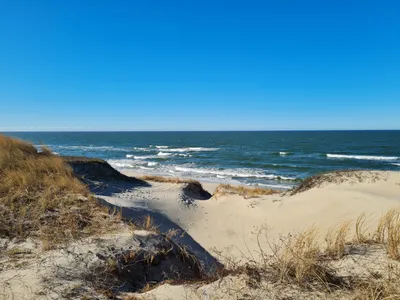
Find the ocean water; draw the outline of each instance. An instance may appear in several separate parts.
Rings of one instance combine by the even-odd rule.
[[[284,189],[292,187],[301,179],[317,173],[334,170],[357,169],[400,170],[400,131],[276,131],[272,132],[17,132],[5,134],[31,141],[39,147],[44,144],[60,155],[71,155],[103,158],[118,170],[127,169],[142,173],[192,178],[206,181],[264,186]]]

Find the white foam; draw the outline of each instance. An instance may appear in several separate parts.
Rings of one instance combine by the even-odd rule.
[[[158,162],[148,162],[148,165],[149,167],[158,165]]]
[[[382,161],[395,160],[400,159],[399,157],[387,156],[378,156],[360,155],[351,155],[333,154],[327,154],[327,158],[348,159],[369,160],[384,160]]]
[[[187,157],[191,157],[193,155],[187,154],[177,154],[162,152],[160,152],[156,155],[143,155],[143,156],[127,154],[126,157],[127,158],[133,158],[137,160],[153,159],[162,157],[175,156]]]
[[[260,172],[249,170],[225,170],[207,169],[193,168],[175,167],[175,170],[178,171],[188,173],[194,173],[203,174],[235,177],[246,178],[259,178],[274,179],[291,180],[295,180],[295,178],[281,176],[270,174],[264,174]]]
[[[400,168],[400,163],[394,163],[391,165],[399,166]]]
[[[137,151],[140,151],[149,152],[154,150],[152,149],[140,147],[134,147],[133,149]]]
[[[174,155],[172,153],[160,152],[156,155],[159,156],[165,156],[163,157]]]
[[[150,159],[157,158],[157,156],[156,155],[142,156],[138,156],[130,155],[129,157],[132,158],[134,158],[136,160],[141,160]],[[128,154],[127,157],[128,158]]]
[[[183,148],[172,148],[167,150],[170,152],[205,152],[216,151],[220,149],[218,148],[212,148],[194,147],[187,147]]]
[[[154,146],[158,149],[166,149],[169,147],[167,146]]]
[[[112,166],[116,168],[136,168],[141,165],[148,164],[146,163],[148,162],[139,160],[123,159],[111,159],[106,161]]]
[[[280,156],[285,156],[289,154],[286,152],[279,152]]]
[[[133,168],[136,167],[132,164],[120,162],[109,162],[111,166],[118,168]]]
[[[113,151],[128,152],[131,151],[127,148],[118,148],[111,146],[96,146],[88,145],[90,146],[80,145],[57,145],[54,147],[57,147],[59,149],[73,150],[90,151]]]
[[[289,189],[293,186],[280,185],[272,184],[258,184],[258,186],[261,186],[274,189],[274,188],[279,189]]]
[[[148,159],[157,158],[157,155],[146,155],[142,156],[133,156],[133,158],[137,160],[141,160]]]
[[[152,170],[152,168],[145,167],[143,166],[138,167],[141,169],[148,170]]]

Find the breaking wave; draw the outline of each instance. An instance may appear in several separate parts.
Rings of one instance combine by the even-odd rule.
[[[97,151],[102,152],[109,152],[113,151],[120,152],[129,152],[130,150],[131,149],[118,147],[108,146],[96,146],[90,145],[86,146],[82,145],[78,146],[79,145],[47,145],[52,149],[69,150],[88,151],[93,152]],[[41,145],[35,145],[36,148],[41,147]]]
[[[327,154],[328,159],[329,158],[344,159],[348,159],[367,160],[378,160],[382,161],[396,160],[400,159],[399,157],[389,156],[381,156],[363,155],[351,155],[333,154]]]
[[[137,168],[143,165],[146,165],[147,163],[147,162],[139,160],[121,159],[111,159],[106,161],[112,166],[118,169],[124,169],[129,168],[129,169],[133,168]]]
[[[174,170],[186,173],[194,173],[207,175],[224,176],[244,178],[259,178],[284,180],[296,180],[296,178],[282,176],[271,174],[264,174],[261,172],[253,170],[245,170],[241,169],[235,170],[221,170],[201,168],[190,168],[180,167],[176,166]]]
[[[172,148],[167,150],[170,152],[207,152],[216,151],[220,149],[218,148],[212,148],[194,147],[188,147],[184,148]]]
[[[164,157],[174,155],[172,153],[160,152],[156,155],[159,156],[163,156]]]

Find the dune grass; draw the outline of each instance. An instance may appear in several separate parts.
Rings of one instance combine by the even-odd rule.
[[[280,280],[288,280],[292,278],[295,279],[296,283],[301,284],[310,280],[317,278],[319,279],[324,277],[323,270],[318,263],[318,256],[319,248],[317,240],[317,232],[315,228],[311,228],[302,232],[297,235],[293,235],[284,240],[280,251],[274,251],[275,260],[272,264],[279,272],[279,276]]]
[[[33,236],[41,238],[46,249],[57,243],[81,236],[94,233],[108,227],[112,221],[109,217],[107,209],[100,206],[90,194],[86,186],[81,183],[74,175],[72,169],[58,156],[52,155],[50,150],[46,148],[39,152],[33,145],[23,141],[0,135],[0,237],[15,238],[22,238]]]
[[[248,277],[257,276],[256,280],[248,279],[253,283],[258,282],[255,288],[263,288],[262,280],[275,284],[283,285],[287,287],[294,284],[299,287],[299,293],[313,292],[326,295],[339,292],[342,298],[355,300],[368,299],[366,300],[400,299],[400,211],[393,209],[382,215],[375,233],[373,229],[368,230],[371,221],[363,213],[353,222],[343,222],[331,228],[326,234],[322,234],[315,226],[296,233],[292,233],[274,242],[267,240],[267,244],[260,243],[260,236],[267,233],[265,228],[261,229],[258,237],[261,262],[249,258],[247,268],[254,271],[246,273]],[[364,266],[361,261],[356,263],[358,267],[364,270],[359,273],[350,272],[350,275],[342,272],[347,262],[359,259],[363,255],[367,256],[364,260]],[[378,259],[383,262],[374,265],[368,256],[369,251],[378,251],[383,254]],[[353,254],[351,249],[372,249]],[[387,256],[383,253],[386,248]],[[349,269],[354,268],[350,264]],[[351,229],[354,234],[350,235]],[[377,256],[373,256],[375,261]]]
[[[340,184],[348,182],[349,183],[374,182],[385,179],[380,172],[372,171],[348,170],[338,170],[319,174],[308,177],[303,180],[296,186],[288,191],[289,195],[293,195],[307,191],[314,188],[318,188],[326,184]]]
[[[146,176],[137,177],[140,179],[146,181],[150,181],[162,183],[173,183],[177,184],[186,183],[198,183],[198,181],[193,180],[189,179],[174,177],[169,177],[150,175],[144,175]]]
[[[354,300],[391,300],[400,299],[400,275],[399,270],[389,265],[386,269],[386,274],[384,279],[378,280],[371,278],[369,280],[365,280],[358,282],[354,288],[350,293],[349,299]]]
[[[376,233],[376,241],[385,244],[388,255],[393,259],[400,260],[400,211],[393,209],[391,209],[381,217],[378,226]]]
[[[343,222],[336,227],[329,230],[325,237],[326,247],[325,252],[331,257],[338,259],[342,258],[344,256],[346,243],[348,241],[348,237],[350,229],[350,222]]]
[[[253,198],[258,197],[264,195],[268,195],[277,194],[281,192],[275,190],[256,187],[235,186],[227,184],[220,184],[216,189],[213,196],[217,197],[227,195],[234,194],[242,196],[246,198]]]

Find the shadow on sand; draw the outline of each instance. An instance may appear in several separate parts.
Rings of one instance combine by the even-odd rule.
[[[106,201],[105,199],[99,198],[98,201],[103,205],[109,207],[110,210],[121,212],[123,219],[127,221],[138,222],[144,221],[146,217],[150,216],[154,225],[161,234],[166,234],[171,230],[177,230],[179,233],[172,237],[171,240],[182,247],[186,247],[194,255],[195,255],[201,264],[204,272],[208,275],[214,275],[217,270],[221,269],[224,266],[197,242],[181,227],[167,218],[168,217],[158,212],[157,212],[143,208],[131,207],[120,207]]]
[[[135,188],[142,187],[151,187],[151,184],[145,181],[124,175],[112,168],[105,160],[82,157],[63,157],[66,162],[71,166],[77,176],[86,184],[94,194],[98,196],[98,201],[103,205],[108,207],[113,211],[121,211],[123,219],[135,223],[141,222],[149,215],[160,234],[166,234],[171,230],[177,230],[178,234],[172,237],[171,240],[182,247],[186,247],[192,254],[196,256],[203,267],[203,271],[210,276],[223,265],[219,262],[198,243],[181,227],[169,219],[163,214],[148,209],[144,207],[121,207],[110,203],[116,194],[127,192],[132,192]],[[204,191],[199,183],[193,183],[187,185],[183,190],[183,200],[189,201],[209,199],[212,195]],[[136,204],[140,203],[140,199],[136,199]]]

